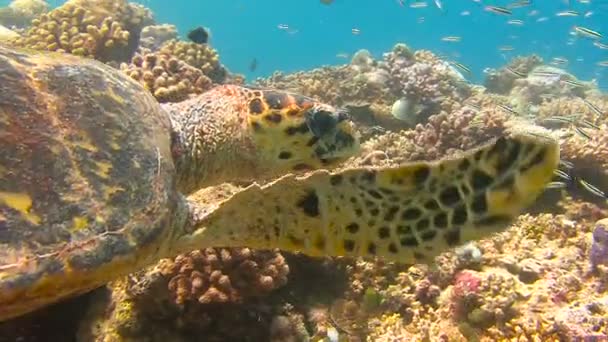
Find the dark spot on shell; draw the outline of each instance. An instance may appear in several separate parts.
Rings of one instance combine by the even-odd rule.
[[[412,236],[413,237],[405,237],[400,240],[400,242],[401,246],[406,247],[416,247],[418,246],[418,242],[416,238]]]
[[[344,249],[349,252],[352,252],[354,250],[355,246],[355,242],[352,240],[344,240],[343,243]]]
[[[467,212],[464,206],[461,205],[456,208],[455,208],[452,219],[453,223],[453,224],[460,225],[464,224],[467,220],[468,216]]]
[[[470,162],[469,160],[465,158],[459,163],[458,168],[461,171],[465,171],[469,168],[471,163]]]
[[[416,230],[420,232],[430,227],[431,223],[428,218],[424,218],[416,223]]]
[[[375,255],[376,253],[377,248],[375,244],[373,243],[369,243],[367,248],[367,252],[371,255]]]
[[[382,226],[384,227],[379,228],[378,233],[379,238],[384,239],[390,237],[390,230],[388,227]]]
[[[413,227],[404,225],[400,225],[398,226],[397,227],[397,233],[401,235],[410,234],[412,233],[412,228]]]
[[[251,114],[259,115],[260,114],[264,112],[264,107],[262,101],[258,98],[256,98],[249,102],[249,110]]]
[[[282,120],[282,115],[281,115],[277,113],[274,113],[267,115],[263,118],[267,121],[277,124],[281,122]]]
[[[381,199],[383,198],[381,194],[378,192],[374,190],[368,190],[368,194],[374,198],[377,199]]]
[[[379,209],[377,208],[373,208],[370,210],[370,214],[373,216],[377,216],[379,213]]]
[[[514,164],[518,157],[521,149],[520,143],[514,141],[510,144],[510,149],[505,157],[504,155],[504,151],[500,151],[500,155],[498,157],[497,166],[497,173],[504,173]]]
[[[390,222],[394,219],[396,215],[399,210],[399,207],[397,206],[391,206],[387,211],[384,217],[384,220],[388,222]]]
[[[332,175],[330,178],[330,183],[332,186],[336,186],[342,183],[343,179],[343,176],[338,174],[336,175]]]
[[[482,214],[486,212],[487,210],[486,194],[485,193],[481,193],[477,195],[476,195],[472,203],[471,202],[471,207],[474,213],[478,214]]]
[[[388,250],[389,252],[394,254],[398,253],[398,248],[394,243],[390,243],[388,246]]]
[[[481,159],[483,155],[483,150],[478,150],[478,151],[474,153],[474,160],[477,162],[479,162]]]
[[[429,199],[424,205],[424,207],[428,210],[437,210],[440,208],[438,202],[432,199]]]
[[[346,226],[346,229],[349,233],[354,234],[358,232],[360,227],[359,226],[357,223],[350,223],[350,224]]]
[[[476,169],[473,173],[472,176],[471,183],[473,186],[474,190],[479,190],[484,189],[493,183],[493,178],[484,172],[480,170]]]
[[[301,198],[297,204],[297,206],[303,210],[306,215],[312,217],[316,217],[320,215],[319,208],[319,198],[314,190],[310,190],[305,196]]]
[[[446,242],[449,247],[453,247],[459,244],[460,240],[460,231],[458,230],[452,230],[445,232],[443,236]]]
[[[437,231],[435,230],[427,230],[420,235],[423,241],[428,241],[434,239],[437,234]]]
[[[415,185],[420,185],[424,184],[430,175],[430,167],[428,166],[424,165],[420,167],[413,173],[414,179],[413,177]]]
[[[361,180],[367,183],[373,183],[375,180],[376,176],[376,172],[371,170],[365,170],[361,176]]]
[[[442,213],[437,214],[434,219],[434,225],[438,228],[443,229],[447,227],[448,225],[448,218],[446,213],[444,212],[440,212]]]
[[[453,186],[450,186],[441,191],[439,198],[443,205],[448,206],[449,206],[453,205],[457,203],[461,200],[459,192],[457,188]]]
[[[290,159],[292,157],[292,153],[287,151],[282,151],[284,152],[280,152],[278,158],[281,159],[285,160],[286,159]]]
[[[264,93],[264,97],[266,101],[266,102],[271,109],[282,109],[288,102],[288,97],[286,93],[273,91],[268,91]]]
[[[416,208],[409,208],[402,213],[401,218],[404,220],[414,220],[418,218],[422,215],[422,211],[420,209]]]
[[[391,190],[386,188],[381,187],[381,188],[378,189],[380,192],[386,195],[393,195],[394,193],[395,192]]]

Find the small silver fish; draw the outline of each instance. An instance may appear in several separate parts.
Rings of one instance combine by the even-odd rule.
[[[572,177],[568,174],[562,170],[557,169],[557,170],[554,171],[554,175],[565,180],[571,181],[572,179]]]
[[[563,189],[568,187],[568,184],[558,181],[548,183],[545,187],[545,189]]]
[[[583,188],[592,194],[597,196],[599,197],[606,198],[606,194],[602,191],[593,185],[582,179],[579,179],[579,184],[583,186]]]
[[[585,131],[580,127],[576,126],[575,125],[574,129],[576,133],[577,133],[584,138],[588,140],[592,140],[592,137]]]

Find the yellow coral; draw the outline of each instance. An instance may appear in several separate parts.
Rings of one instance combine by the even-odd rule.
[[[193,94],[199,94],[211,88],[213,82],[199,70],[173,57],[159,53],[151,53],[142,56],[138,54],[134,56],[130,64],[122,64],[121,69],[132,78],[140,83],[156,97],[159,102],[178,102],[186,99]]]
[[[161,46],[159,52],[166,55],[174,57],[186,63],[191,66],[200,70],[208,77],[212,79],[216,83],[222,82],[226,76],[226,72],[219,62],[219,56],[216,50],[205,44],[200,44],[176,40],[170,40]]]
[[[135,22],[142,23],[141,13],[134,11],[126,1],[120,1],[98,0],[92,1],[70,0],[63,5],[46,14],[41,15],[32,21],[32,25],[22,37],[14,40],[14,44],[18,46],[41,50],[66,52],[85,57],[90,57],[104,61],[118,61],[129,58],[136,47],[131,40],[131,31],[138,33],[141,28],[132,24]]]

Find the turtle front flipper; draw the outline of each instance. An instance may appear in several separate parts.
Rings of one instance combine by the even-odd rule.
[[[188,249],[204,245],[227,246],[247,246],[261,248],[277,247],[286,250],[299,251],[312,256],[377,256],[401,262],[432,262],[432,257],[464,242],[485,237],[503,229],[527,206],[533,202],[551,179],[559,161],[559,144],[545,132],[528,130],[502,137],[475,150],[468,151],[456,157],[433,162],[418,162],[392,168],[361,168],[332,173],[319,170],[303,177],[286,176],[266,186],[253,185],[234,195],[206,213],[197,210],[195,225],[178,239],[177,249]]]

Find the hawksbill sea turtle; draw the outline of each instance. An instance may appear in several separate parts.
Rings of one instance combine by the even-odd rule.
[[[432,257],[466,241],[482,238],[502,229],[544,190],[559,162],[559,143],[540,128],[511,131],[476,149],[440,161],[411,163],[396,167],[328,169],[358,152],[359,143],[354,126],[345,112],[306,97],[275,90],[223,85],[182,103],[163,107],[140,85],[117,70],[96,61],[58,53],[41,53],[0,47],[0,320],[5,320],[98,287],[114,279],[181,252],[213,246],[226,247],[279,248],[315,256],[376,256],[400,262],[432,262]],[[231,181],[250,181],[250,185],[219,203],[203,204],[188,200],[186,196],[201,188]]]

